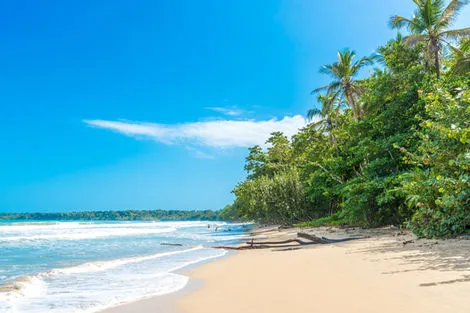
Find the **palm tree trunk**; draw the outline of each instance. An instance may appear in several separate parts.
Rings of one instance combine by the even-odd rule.
[[[430,41],[431,47],[431,57],[433,56],[436,69],[436,74],[438,81],[440,78],[440,60],[439,56],[440,48],[440,44],[438,40],[434,37],[435,36],[431,37],[431,43]]]
[[[331,146],[337,146],[337,142],[336,138],[332,133],[333,127],[331,119],[331,118],[328,114],[327,119],[327,123],[328,131],[329,141]]]
[[[353,116],[355,121],[358,121],[358,114],[355,99],[354,101],[354,97],[351,91],[349,94],[350,104],[353,111]]]

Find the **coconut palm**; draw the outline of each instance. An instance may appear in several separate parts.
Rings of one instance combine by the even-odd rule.
[[[332,132],[336,125],[335,118],[340,112],[343,105],[338,99],[334,100],[331,99],[332,96],[327,94],[327,95],[320,94],[317,99],[322,105],[321,109],[316,108],[308,110],[307,117],[311,121],[316,117],[320,117],[317,121],[312,123],[311,126],[318,130],[322,131],[327,133],[331,144],[335,146],[337,142],[335,137]]]
[[[333,80],[327,85],[313,90],[312,93],[326,92],[328,95],[330,107],[335,101],[344,102],[352,108],[354,119],[356,120],[362,115],[363,111],[358,102],[360,95],[364,92],[364,88],[356,78],[362,68],[373,64],[375,57],[364,57],[359,60],[355,61],[354,60],[356,53],[346,48],[344,51],[338,51],[338,60],[332,64],[325,65],[320,69],[320,73],[330,76]]]
[[[449,29],[453,24],[462,8],[470,2],[470,0],[453,0],[446,6],[444,0],[413,0],[417,7],[411,19],[396,15],[391,18],[390,23],[391,27],[396,29],[407,28],[411,34],[406,39],[408,45],[413,46],[419,43],[425,43],[428,55],[434,62],[438,80],[440,76],[440,57],[444,45],[449,43],[449,41],[464,37],[470,36],[470,28],[454,29]]]
[[[307,114],[307,119],[312,120],[316,117],[326,118],[327,117],[332,115],[332,112],[338,113],[342,107],[342,103],[337,99],[332,99],[332,95],[326,94],[319,94],[317,98],[317,102],[321,104],[321,109],[317,108],[310,109]]]

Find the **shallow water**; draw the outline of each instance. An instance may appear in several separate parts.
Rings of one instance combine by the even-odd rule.
[[[58,222],[36,223],[14,222],[9,223],[1,222],[0,227],[0,313],[73,312],[95,312],[108,307],[149,297],[168,293],[181,289],[186,285],[188,278],[175,272],[189,265],[224,256],[225,251],[207,248],[213,245],[237,243],[243,236],[244,225],[215,222],[128,222],[119,223],[111,222],[104,223]],[[183,246],[167,246],[160,243],[177,243]]]

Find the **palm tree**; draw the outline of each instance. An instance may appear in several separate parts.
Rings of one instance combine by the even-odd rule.
[[[408,45],[413,46],[419,43],[425,43],[430,60],[434,59],[434,63],[438,80],[440,77],[440,56],[444,44],[448,44],[449,41],[464,37],[470,36],[470,28],[466,28],[453,30],[449,30],[462,8],[470,2],[470,0],[453,0],[446,6],[444,0],[413,0],[417,7],[411,19],[396,15],[391,18],[390,23],[391,27],[395,29],[407,28],[411,33],[406,39]]]
[[[340,101],[339,103],[339,99],[332,99],[332,96],[328,94],[324,95],[325,94],[319,94],[317,98],[317,103],[318,101],[321,105],[321,109],[315,108],[309,110],[307,114],[307,119],[312,120],[316,117],[326,118],[332,115],[333,111],[334,112],[338,113],[342,107],[342,105]]]
[[[352,108],[354,119],[357,120],[363,114],[363,110],[358,103],[359,97],[364,91],[364,87],[360,85],[360,81],[355,80],[362,68],[373,64],[375,57],[364,57],[359,60],[355,61],[354,60],[356,53],[346,48],[344,51],[338,51],[338,60],[332,64],[325,65],[320,69],[320,73],[330,76],[333,80],[327,85],[313,90],[312,93],[318,93],[326,91],[328,95],[330,105],[332,105],[335,101],[344,102]]]
[[[335,136],[332,133],[332,131],[335,127],[335,117],[339,114],[343,104],[338,99],[334,100],[331,99],[332,96],[327,94],[327,95],[320,94],[317,99],[322,105],[321,109],[316,108],[308,110],[307,117],[311,121],[316,117],[320,117],[319,120],[311,124],[311,126],[320,131],[328,133],[329,140],[331,145],[336,145],[337,143]]]

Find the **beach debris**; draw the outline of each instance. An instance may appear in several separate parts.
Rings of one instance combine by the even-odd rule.
[[[298,232],[297,235],[298,237],[310,240],[316,243],[323,244],[329,242],[325,242],[325,240],[312,234],[310,234],[303,232]]]
[[[254,247],[254,245],[279,245],[293,243],[297,243],[301,245],[315,244],[318,242],[307,242],[297,239],[288,239],[290,240],[279,241],[265,242],[267,241],[259,242],[254,242],[253,240],[246,243],[250,245],[250,247]]]
[[[405,240],[407,241],[403,241],[403,245],[410,244],[410,243],[414,243],[414,241],[412,240]]]
[[[350,240],[361,239],[357,237],[340,239],[331,239],[324,237],[319,237],[312,234],[302,232],[297,233],[297,237],[308,240],[308,241],[303,240],[296,238],[279,241],[255,241],[253,237],[250,241],[245,242],[245,245],[241,246],[218,246],[212,247],[217,249],[240,250],[258,249],[279,248],[287,248],[311,245],[318,244],[329,244],[350,241]]]
[[[214,249],[235,250],[247,250],[252,249],[251,247],[247,246],[216,246],[211,247]]]

